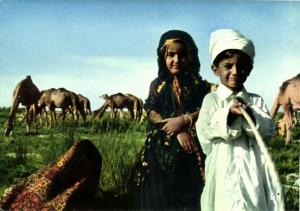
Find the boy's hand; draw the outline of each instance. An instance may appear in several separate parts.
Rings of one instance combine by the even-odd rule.
[[[168,118],[163,120],[162,122],[165,122],[165,124],[162,128],[161,130],[162,130],[168,134],[169,135],[173,135],[179,132],[184,126],[184,120],[182,116],[177,116],[179,117]]]
[[[231,113],[235,115],[242,115],[242,113],[239,108],[242,107],[246,110],[247,108],[246,103],[242,100],[239,98],[235,98],[234,101],[233,105],[230,108],[230,113]]]
[[[230,112],[228,118],[228,124],[231,125],[234,120],[239,116],[243,116],[242,112],[240,110],[241,107],[244,108],[249,115],[255,124],[256,121],[251,109],[247,106],[245,101],[243,99],[236,97],[233,104],[230,108]]]
[[[195,142],[192,136],[188,132],[184,131],[177,134],[177,139],[180,144],[184,150],[185,151],[189,153],[193,153],[191,152],[196,151],[197,147]]]

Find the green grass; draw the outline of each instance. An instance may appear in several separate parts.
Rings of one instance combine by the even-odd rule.
[[[111,120],[107,114],[100,120],[93,121],[90,116],[85,124],[81,120],[76,130],[71,121],[67,120],[64,124],[60,122],[51,130],[45,127],[39,127],[38,134],[26,135],[26,128],[25,123],[17,123],[13,131],[12,137],[5,138],[2,130],[0,136],[0,200],[8,187],[27,177],[39,169],[44,167],[52,162],[69,149],[76,140],[81,139],[88,139],[92,141],[99,151],[103,160],[100,180],[97,194],[99,201],[95,207],[119,209],[131,207],[128,192],[128,178],[130,177],[137,154],[144,142],[146,134],[144,123],[138,123],[127,120],[126,115],[124,120]],[[299,177],[299,142],[293,142],[287,146],[284,143],[284,138],[277,135],[270,140],[267,140],[267,145],[277,169],[284,188],[286,207],[287,210],[299,210],[299,186],[296,182]],[[1,108],[0,111],[0,124],[3,126],[8,116],[9,110]],[[300,140],[300,131],[299,127],[293,130],[293,139]]]
[[[99,151],[102,157],[102,167],[99,185],[98,198],[101,198],[101,206],[107,208],[116,207],[116,201],[122,202],[118,206],[124,207],[129,206],[126,201],[128,190],[127,184],[129,176],[131,175],[136,155],[144,142],[145,134],[145,124],[124,120],[115,119],[113,122],[106,113],[101,120],[92,120],[90,116],[85,124],[81,120],[76,130],[70,120],[64,123],[58,122],[56,126],[50,130],[45,127],[38,128],[38,134],[26,134],[26,124],[17,122],[11,137],[4,137],[3,132],[0,136],[0,199],[10,186],[19,182],[39,169],[44,167],[54,161],[71,147],[77,139],[88,139],[93,142]],[[4,125],[8,115],[8,109],[0,109],[0,124]]]

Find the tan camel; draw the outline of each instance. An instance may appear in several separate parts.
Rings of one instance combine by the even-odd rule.
[[[84,111],[86,115],[91,114],[91,109],[90,102],[88,98],[80,94],[78,94],[79,101],[81,105],[82,108],[83,106],[84,110]]]
[[[216,91],[218,87],[219,84],[213,83],[206,80],[204,80],[205,83],[207,87],[210,91]]]
[[[131,94],[125,94],[125,96],[129,97],[133,103],[134,115],[134,120],[139,122],[141,119],[143,112],[143,100]]]
[[[296,113],[300,108],[300,74],[298,74],[298,75],[286,81],[281,85],[280,90],[276,97],[271,110],[270,114],[271,118],[275,118],[276,115],[280,106],[282,106],[284,114],[283,118],[285,122],[286,128],[286,136],[285,143],[287,144],[290,142],[292,134],[292,128],[296,125],[297,121],[297,117]]]
[[[110,107],[111,117],[113,119],[115,118],[117,110],[119,109],[121,111],[120,116],[121,119],[123,119],[123,114],[122,112],[123,108],[127,108],[130,114],[130,119],[133,120],[134,118],[134,107],[133,103],[131,99],[125,95],[121,93],[117,93],[109,96],[106,94],[105,94],[101,96],[105,101],[103,105],[98,109],[93,112],[93,117],[98,116],[99,116],[100,119],[103,115],[106,109],[106,108]]]
[[[44,90],[39,100],[39,109],[37,110],[41,111],[44,110],[46,106],[47,106],[50,112],[50,129],[56,121],[56,115],[55,108],[61,108],[62,110],[62,118],[64,122],[66,115],[67,110],[70,114],[71,114],[76,125],[78,121],[79,117],[78,111],[80,112],[82,116],[84,121],[86,116],[83,107],[80,105],[78,95],[73,92],[70,91],[63,88],[57,88],[59,89],[50,88],[52,89]],[[46,119],[47,121],[47,116]]]
[[[11,107],[8,119],[5,124],[5,136],[9,136],[12,132],[14,125],[15,118],[18,107],[20,103],[25,106],[26,117],[27,127],[27,132],[30,132],[30,127],[33,121],[34,123],[34,128],[35,132],[37,131],[35,123],[37,103],[40,96],[40,92],[38,88],[33,82],[31,78],[32,77],[28,75],[26,78],[18,83],[13,92],[13,100],[12,107]],[[28,114],[30,107],[32,110],[33,117],[32,115],[33,120],[31,121],[30,117]]]

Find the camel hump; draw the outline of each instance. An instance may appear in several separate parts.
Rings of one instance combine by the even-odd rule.
[[[122,96],[126,96],[122,93],[120,92],[117,93],[112,96],[118,96],[118,95]]]
[[[66,88],[61,87],[56,90],[63,91],[69,91],[65,89]]]
[[[31,76],[29,75],[27,75],[26,78],[27,80],[31,80]]]

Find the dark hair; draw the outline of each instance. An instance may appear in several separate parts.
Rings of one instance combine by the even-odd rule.
[[[232,58],[233,56],[233,54],[238,54],[242,55],[246,58],[248,59],[249,65],[250,63],[252,67],[252,64],[250,56],[243,52],[243,51],[236,49],[229,49],[222,51],[220,54],[219,53],[215,59],[214,58],[213,65],[218,66],[220,62],[224,59]]]
[[[165,62],[165,51],[166,49],[164,45],[167,39],[174,39],[179,40],[175,42],[178,42],[183,43],[187,48],[188,49],[188,53],[190,57],[190,63],[187,71],[183,72],[184,75],[189,76],[197,76],[199,77],[200,66],[200,62],[198,56],[198,49],[192,37],[186,32],[179,30],[171,30],[166,32],[161,36],[157,50],[157,54],[158,58],[157,57],[158,65],[158,77],[162,79],[166,79],[171,77],[166,67]]]

